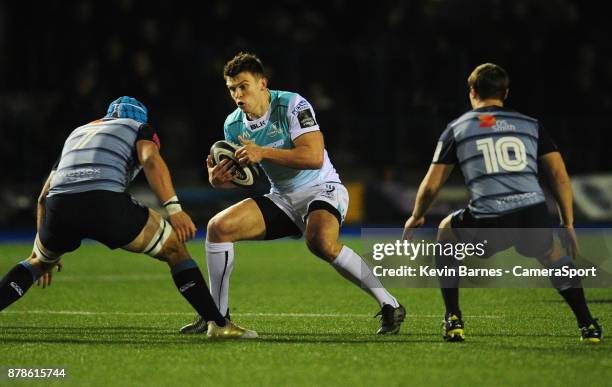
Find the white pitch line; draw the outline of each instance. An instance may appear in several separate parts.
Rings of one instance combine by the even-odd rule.
[[[65,282],[91,281],[108,282],[138,281],[165,280],[170,278],[170,274],[130,274],[118,275],[114,274],[106,275],[68,275],[64,276],[61,274],[55,274],[54,278],[56,281]]]
[[[90,315],[94,316],[101,315],[138,316],[188,316],[193,315],[193,312],[110,312],[77,311],[63,310],[33,310],[13,311],[10,310],[1,312],[4,314],[33,314],[78,315]],[[373,317],[369,314],[335,314],[331,313],[327,314],[323,313],[269,313],[246,312],[242,313],[233,313],[231,315],[253,317],[287,317],[310,318],[352,318]],[[503,315],[466,315],[465,318],[500,319],[504,318]],[[414,315],[408,314],[407,318],[440,318],[442,315]]]

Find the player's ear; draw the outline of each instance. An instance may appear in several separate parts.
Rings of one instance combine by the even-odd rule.
[[[475,87],[470,87],[470,95],[473,99],[477,99],[478,97],[477,93],[474,88]]]
[[[261,89],[263,90],[267,88],[267,83],[268,81],[266,77],[261,77],[260,81]]]

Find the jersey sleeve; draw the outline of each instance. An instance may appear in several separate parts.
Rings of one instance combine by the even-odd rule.
[[[458,161],[456,151],[456,143],[453,131],[451,127],[447,127],[445,131],[441,135],[437,143],[436,147],[432,161],[433,164],[456,164]]]
[[[161,147],[160,141],[158,136],[156,132],[152,126],[148,124],[145,123],[140,126],[137,133],[136,142],[140,141],[141,140],[146,140],[154,142],[157,145],[158,149]]]
[[[552,139],[549,134],[547,130],[540,124],[538,124],[538,149],[537,153],[539,157],[549,153],[554,152],[558,152],[559,150],[557,146]]]
[[[299,95],[296,95],[289,104],[288,109],[289,131],[292,140],[294,140],[298,137],[306,133],[320,130],[320,129],[316,121],[314,110],[309,102]]]

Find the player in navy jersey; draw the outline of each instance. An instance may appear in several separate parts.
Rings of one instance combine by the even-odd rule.
[[[38,201],[37,222],[37,235],[31,256],[18,264],[0,281],[0,311],[21,298],[35,281],[43,288],[51,284],[53,267],[62,268],[61,256],[78,248],[85,237],[97,240],[112,249],[121,248],[128,251],[147,254],[168,264],[177,289],[196,311],[205,317],[208,338],[255,338],[257,334],[233,324],[221,315],[212,299],[205,281],[195,261],[191,259],[184,243],[194,237],[196,229],[189,215],[183,211],[174,190],[169,171],[159,152],[160,142],[155,130],[147,123],[148,111],[142,103],[131,97],[122,97],[111,103],[105,117],[77,128],[67,137],[60,157],[54,166],[43,188]],[[169,222],[156,212],[137,203],[127,191],[129,184],[142,168],[150,186],[167,210]]]
[[[396,334],[405,316],[405,309],[382,285],[359,255],[338,241],[339,231],[348,209],[348,194],[325,149],[324,142],[313,108],[308,101],[296,93],[268,89],[264,70],[260,60],[254,54],[240,53],[224,66],[224,80],[237,108],[227,117],[224,126],[225,139],[242,147],[235,153],[241,163],[259,163],[271,183],[270,193],[242,201],[221,212],[211,219],[207,228],[206,253],[212,295],[222,313],[229,315],[228,302],[229,278],[233,268],[234,254],[233,242],[244,240],[268,240],[305,235],[306,243],[312,253],[331,264],[341,275],[363,289],[377,301],[380,307],[381,324],[377,334]],[[207,161],[210,184],[216,188],[234,188],[231,163],[225,160],[214,166],[210,156]],[[194,322],[181,328],[182,333],[197,333],[203,331],[204,324],[197,316]]]
[[[440,243],[488,240],[485,257],[511,247],[523,255],[536,258],[547,268],[574,267],[571,258],[563,255],[560,248],[553,243],[552,227],[555,221],[548,212],[543,191],[538,182],[538,168],[543,169],[549,181],[560,211],[562,239],[573,257],[579,249],[573,225],[572,188],[560,152],[538,120],[504,107],[509,88],[509,77],[501,67],[487,62],[477,67],[468,78],[469,98],[473,109],[450,123],[440,137],[429,171],[420,185],[412,215],[405,224],[404,238],[410,239],[415,228],[424,224],[424,216],[456,164],[460,167],[471,197],[467,208],[452,213],[440,222],[437,239]],[[596,343],[602,339],[602,329],[590,313],[579,278],[551,277],[551,282],[574,312],[583,340]],[[462,341],[464,337],[464,325],[459,304],[459,278],[455,276],[439,277],[442,294],[446,308],[443,338],[448,341]],[[460,263],[453,256],[436,255],[437,268],[456,268]],[[502,232],[496,228],[509,228],[514,229]]]

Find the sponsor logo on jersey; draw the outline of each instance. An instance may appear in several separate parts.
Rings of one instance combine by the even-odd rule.
[[[297,117],[301,128],[306,128],[311,127],[317,125],[316,120],[315,122],[314,116],[311,109],[309,107],[308,109],[298,112]]]
[[[296,115],[298,112],[303,111],[310,108],[310,104],[305,100],[303,100],[299,102],[293,110],[291,114]]]
[[[491,128],[495,131],[516,131],[516,127],[513,125],[504,120],[500,120]]]
[[[481,115],[477,117],[479,118],[480,123],[479,127],[483,128],[490,127],[494,126],[496,124],[496,120],[495,116],[491,115]]]
[[[267,135],[270,137],[272,137],[283,134],[283,130],[280,126],[278,122],[274,122],[273,124],[272,122],[270,129],[268,130]]]
[[[76,180],[86,178],[95,178],[99,177],[102,173],[100,168],[82,168],[68,171],[61,171],[55,172],[60,176],[70,180]]]
[[[250,124],[249,127],[251,131],[256,131],[261,129],[267,125],[267,120],[264,120],[258,123]]]

